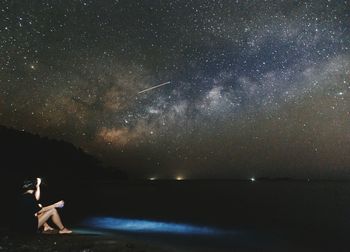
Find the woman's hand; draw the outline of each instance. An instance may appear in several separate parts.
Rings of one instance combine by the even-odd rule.
[[[42,179],[41,178],[37,178],[37,185],[35,186],[39,187],[42,181]]]
[[[40,185],[42,181],[41,178],[37,178],[36,181],[37,181],[35,195],[36,200],[39,200],[40,198]]]
[[[54,204],[55,208],[62,208],[64,205],[64,201],[62,200]]]

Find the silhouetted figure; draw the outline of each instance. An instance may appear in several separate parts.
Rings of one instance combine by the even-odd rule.
[[[21,231],[28,232],[36,232],[42,227],[44,227],[44,230],[54,230],[46,222],[50,219],[59,229],[59,234],[68,234],[73,232],[66,228],[65,228],[57,211],[56,208],[62,208],[64,205],[64,201],[60,201],[54,204],[47,206],[41,207],[41,205],[37,202],[40,198],[40,188],[41,180],[42,179],[38,178],[34,180],[28,180],[24,181],[22,188],[24,192],[21,196],[20,202],[18,207],[17,226]]]

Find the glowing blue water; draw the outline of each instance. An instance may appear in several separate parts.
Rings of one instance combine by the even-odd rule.
[[[220,235],[228,233],[220,229],[208,227],[204,227],[185,224],[173,223],[156,221],[146,220],[142,220],[122,218],[102,217],[95,217],[86,220],[83,224],[91,228],[95,228],[105,230],[111,230],[132,232],[139,233],[161,233],[176,234],[189,235],[187,234],[196,235]]]

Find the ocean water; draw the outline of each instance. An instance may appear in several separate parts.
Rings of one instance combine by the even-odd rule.
[[[322,181],[258,181],[254,182],[242,181],[217,180],[215,181],[137,181],[101,182],[95,184],[92,191],[88,190],[89,184],[83,184],[68,197],[66,213],[67,220],[75,226],[108,234],[118,234],[163,244],[188,248],[198,251],[202,249],[229,251],[233,249],[257,249],[282,251],[331,251],[350,248],[347,241],[350,228],[350,182]],[[77,203],[81,208],[74,207]]]

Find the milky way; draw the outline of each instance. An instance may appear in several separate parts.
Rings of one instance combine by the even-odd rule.
[[[141,1],[126,0],[78,1],[13,1],[3,0],[0,6],[1,15],[0,22],[0,124],[58,139],[69,141],[98,157],[106,164],[118,167],[137,177],[218,177],[231,178],[256,176],[329,177],[350,177],[350,1],[241,1],[197,0]],[[166,82],[170,84],[142,93],[141,91]]]

